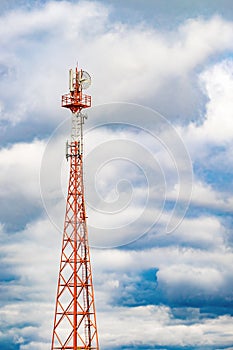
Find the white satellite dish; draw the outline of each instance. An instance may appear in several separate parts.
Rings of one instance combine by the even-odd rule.
[[[91,84],[91,78],[89,74],[85,71],[81,71],[80,73],[79,71],[79,84],[81,85],[82,89],[87,89]]]

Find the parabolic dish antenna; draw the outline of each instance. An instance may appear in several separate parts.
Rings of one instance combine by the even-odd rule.
[[[89,74],[89,73],[86,72],[86,71],[82,71],[80,72],[79,81],[80,86],[81,84],[82,89],[87,89],[91,84],[91,78]]]

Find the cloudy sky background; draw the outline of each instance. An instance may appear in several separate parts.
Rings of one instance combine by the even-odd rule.
[[[233,6],[231,1],[164,1],[160,0],[94,1],[1,1],[0,34],[0,127],[1,137],[0,160],[0,229],[1,249],[0,348],[4,350],[42,350],[50,348],[66,191],[68,166],[64,157],[65,143],[69,129],[70,113],[60,108],[60,97],[68,89],[68,69],[77,63],[91,74],[93,83],[88,92],[93,96],[93,106],[88,113],[86,124],[85,145],[86,156],[85,173],[88,218],[96,299],[97,316],[101,349],[229,349],[233,349],[233,284],[232,219],[233,197],[232,185],[233,135]],[[168,222],[174,227],[168,234]]]

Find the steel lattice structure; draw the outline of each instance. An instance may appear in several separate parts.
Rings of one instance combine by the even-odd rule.
[[[72,113],[72,123],[71,142],[67,143],[67,152],[66,156],[70,161],[70,171],[63,238],[57,293],[53,333],[51,350],[58,349],[69,349],[78,350],[84,349],[95,350],[99,350],[93,283],[89,249],[84,196],[83,167],[83,132],[84,116],[81,109],[91,107],[91,96],[83,95],[82,89],[88,87],[90,83],[90,76],[85,72],[76,68],[75,73],[70,69],[70,93],[62,96],[62,107],[69,108]]]

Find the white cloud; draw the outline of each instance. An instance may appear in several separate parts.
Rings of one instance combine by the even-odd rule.
[[[233,91],[233,62],[230,60],[225,60],[220,63],[213,66],[207,70],[201,75],[201,79],[204,86],[206,90],[206,93],[209,98],[209,102],[207,103],[206,120],[205,120],[202,128],[205,135],[207,137],[211,140],[215,140],[218,142],[222,142],[224,143],[232,139],[233,135],[233,126],[232,119],[233,103],[231,98]]]
[[[35,350],[34,343],[39,343],[40,347],[36,349],[42,349],[42,343],[45,348],[51,338],[52,323],[51,318],[52,308],[51,304],[41,302],[39,303],[31,301],[26,301],[22,302],[18,301],[17,303],[6,304],[4,308],[3,306],[0,311],[1,319],[1,328],[5,330],[4,335],[5,339],[13,339],[14,344],[19,344],[20,348],[27,349],[25,342],[28,343],[28,339],[32,340],[32,346]]]
[[[215,346],[219,344],[230,345],[232,337],[232,326],[231,328],[232,318],[229,316],[223,316],[213,319],[196,320],[196,322],[190,325],[181,320],[174,320],[170,307],[150,305],[130,308],[118,307],[108,307],[103,311],[98,313],[98,321],[101,347],[105,349],[116,346],[145,344],[146,338],[146,344],[150,345],[155,344],[171,346],[186,346],[190,344],[198,346],[202,346],[207,344]],[[51,324],[45,319],[50,316],[51,311],[48,304],[40,304],[39,310],[35,310],[35,304],[26,304],[22,305],[19,304],[10,306],[6,314],[2,313],[7,323],[9,322],[9,313],[14,310],[14,317],[23,318],[28,321],[31,315],[31,321],[42,318],[44,321],[41,328],[27,326],[22,328],[14,327],[15,343],[20,344],[20,349],[24,350],[29,349],[43,349],[50,345],[51,331]],[[29,337],[34,339],[27,345],[23,344],[23,340]],[[27,312],[30,307],[31,313]],[[224,331],[224,341],[222,337]]]
[[[202,216],[200,215],[196,218],[184,218],[184,219],[179,227],[176,231],[172,233],[170,239],[173,244],[178,243],[182,245],[186,244],[191,247],[196,248],[210,250],[215,248],[220,249],[225,246],[225,238],[226,234],[224,226],[222,226],[218,218],[213,216]]]
[[[46,348],[44,347],[49,348],[50,344],[51,343],[39,342],[30,342],[29,344],[25,345],[20,345],[20,350],[43,350]]]
[[[77,44],[79,41],[79,46],[83,47],[83,37],[80,37],[80,31],[87,33],[89,25],[86,22],[93,21],[96,31],[98,26],[103,27],[105,19],[106,11],[103,6],[89,2],[79,3],[75,5],[68,2],[50,2],[38,9],[32,9],[29,11],[12,11],[1,16],[1,26],[0,39],[5,48],[2,53],[0,60],[7,73],[2,82],[1,87],[2,104],[4,105],[1,118],[9,120],[15,123],[26,119],[32,122],[39,119],[44,121],[49,119],[56,122],[61,114],[59,106],[61,93],[64,92],[66,80],[62,78],[66,76],[66,72],[61,70],[61,61],[63,61],[62,67],[67,59],[72,61],[64,65],[73,64],[74,56],[77,60]],[[13,44],[7,45],[8,41]]]
[[[170,286],[177,287],[179,291],[184,285],[193,292],[196,287],[200,290],[208,291],[213,286],[212,292],[219,290],[223,283],[223,277],[221,271],[217,271],[216,269],[210,268],[206,268],[202,266],[198,268],[199,267],[193,267],[193,265],[184,265],[178,264],[180,265],[174,265],[170,267],[165,268],[158,272],[158,279],[162,284],[167,285],[167,282]],[[187,289],[185,292],[186,296],[190,295],[192,297]]]
[[[20,195],[29,200],[36,200],[40,199],[39,180],[39,173],[41,161],[45,145],[43,141],[35,141],[31,143],[20,143],[14,144],[8,148],[2,148],[0,151],[0,165],[1,169],[0,178],[1,183],[0,196],[7,199],[11,199]]]
[[[85,2],[80,2],[77,4],[73,4],[67,1],[63,1],[59,3],[55,1],[51,1],[37,8],[35,7],[28,11],[31,15],[27,17],[27,11],[17,10],[13,10],[3,15],[1,21],[2,26],[1,27],[0,36],[1,40],[6,42],[11,39],[21,38],[31,34],[40,34],[47,33],[52,36],[58,34],[67,35],[67,38],[76,39],[80,30],[87,31],[88,27],[88,22],[95,19],[95,24],[100,24],[96,29],[101,28],[108,13],[106,7],[97,2],[93,4],[93,3],[87,1]],[[74,17],[72,13],[78,11],[78,16]]]
[[[196,151],[205,145],[211,145],[219,144],[224,145],[232,140],[233,134],[233,126],[232,119],[233,105],[231,97],[233,93],[233,65],[232,61],[228,59],[214,65],[205,70],[201,75],[200,78],[203,88],[209,100],[206,106],[206,112],[203,124],[196,126],[194,124],[190,124],[188,128],[188,134],[186,138],[191,144],[194,143],[197,147]],[[201,153],[203,156],[205,148]],[[198,155],[201,155],[194,152]]]
[[[138,24],[133,27],[111,21],[109,10],[98,2],[80,2],[75,4],[65,2],[50,2],[39,8],[28,11],[14,11],[2,15],[0,36],[4,49],[0,58],[2,65],[8,73],[2,82],[1,91],[3,109],[2,118],[17,122],[24,120],[31,120],[32,114],[36,120],[55,122],[62,119],[62,113],[59,107],[60,95],[66,92],[67,72],[63,68],[74,64],[74,59],[82,59],[93,76],[93,87],[90,91],[94,97],[94,104],[102,103],[119,100],[146,103],[172,115],[183,114],[183,118],[190,118],[181,112],[192,113],[193,103],[200,95],[197,88],[192,88],[195,84],[194,70],[206,61],[211,56],[232,48],[232,24],[218,17],[214,17],[209,20],[198,19],[189,20],[175,31],[162,33],[155,29]],[[172,93],[176,95],[171,104],[167,104],[167,98],[172,99]]]
[[[192,199],[192,203],[198,205],[208,208],[212,208],[220,210],[218,211],[232,212],[233,208],[233,199],[231,191],[228,191],[224,189],[222,190],[215,190],[212,185],[205,182],[204,181],[196,180],[193,184]]]
[[[184,140],[189,151],[194,165],[196,165],[201,169],[196,171],[195,180],[193,184],[192,201],[195,204],[215,208],[221,211],[231,212],[233,208],[232,192],[228,184],[228,178],[232,171],[229,165],[232,159],[232,148],[231,146],[233,134],[233,125],[232,120],[233,106],[231,97],[233,93],[233,67],[232,60],[227,59],[210,66],[201,73],[200,78],[203,90],[208,98],[206,105],[206,111],[202,123],[191,123],[186,127],[179,127],[179,132]],[[217,175],[213,175],[215,171]],[[210,175],[207,174],[210,170]]]
[[[108,310],[108,319],[105,314],[100,314],[100,334],[104,335],[99,339],[102,340],[105,348],[110,348],[117,345],[134,345],[145,344],[145,338],[148,345],[183,346],[191,345],[196,346],[210,345],[215,346],[218,344],[230,345],[232,338],[232,331],[231,326],[232,318],[229,316],[224,316],[214,319],[207,319],[196,324],[186,325],[181,322],[173,320],[169,308],[162,306],[155,306],[149,305],[144,307],[126,308],[112,308]],[[225,334],[223,341],[222,336],[223,329]]]
[[[173,318],[169,307],[161,306],[149,306],[134,308],[111,307],[111,304],[116,296],[120,296],[122,292],[122,282],[126,283],[127,288],[124,293],[137,293],[134,289],[140,279],[138,272],[153,268],[158,268],[157,281],[159,288],[176,297],[181,287],[183,293],[195,298],[195,293],[206,293],[210,295],[222,295],[228,296],[232,288],[230,284],[232,273],[232,252],[221,242],[222,246],[218,247],[214,245],[211,252],[207,246],[205,250],[191,248],[181,248],[177,246],[154,247],[146,250],[132,251],[114,249],[110,250],[91,250],[99,329],[103,346],[107,347],[119,344],[130,344],[133,338],[136,343],[144,343],[145,338],[140,330],[143,323],[148,325],[149,343],[157,341],[162,345],[177,345],[193,343],[198,345],[220,343],[222,332],[226,334],[225,345],[232,335],[229,326],[232,321],[229,317],[222,319],[198,321],[192,326],[184,325],[182,321]],[[1,309],[2,319],[9,329],[14,329],[14,335],[19,339],[24,339],[29,336],[32,340],[34,348],[44,346],[50,342],[54,306],[53,301],[55,295],[61,239],[48,220],[39,220],[26,227],[24,231],[15,234],[14,241],[8,239],[2,239],[5,257],[2,263],[10,264],[12,273],[19,278],[6,287],[5,294],[11,297],[15,296],[28,299],[20,303],[14,303]],[[215,239],[222,229],[216,219],[203,218],[199,224],[198,220],[187,220],[184,227],[180,227],[181,236],[177,235],[181,241],[187,227],[194,236],[189,238],[192,245],[196,232],[200,228],[205,227],[204,239]],[[37,319],[37,325],[30,327],[26,326],[18,327],[15,323],[16,319],[27,324]],[[132,326],[130,332],[124,332],[129,321]],[[167,341],[170,332],[175,335]],[[22,342],[22,350],[26,345]],[[34,312],[28,313],[29,308]],[[155,297],[157,292],[154,288]],[[111,326],[106,327],[106,323]],[[166,236],[167,240],[171,237]]]

